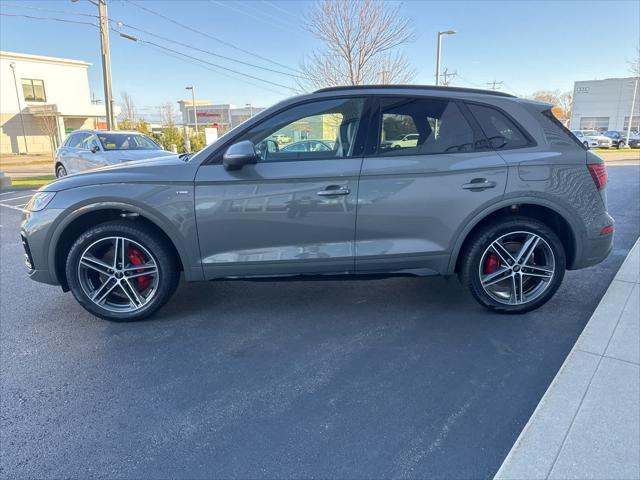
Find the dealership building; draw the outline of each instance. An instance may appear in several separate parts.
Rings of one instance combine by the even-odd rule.
[[[62,142],[70,131],[81,128],[96,128],[104,125],[105,107],[91,101],[87,69],[91,64],[83,61],[19,53],[0,51],[0,154],[48,153]]]
[[[195,100],[195,109],[192,100],[180,100],[178,103],[182,117],[182,123],[191,127],[195,127],[195,119],[197,116],[197,122],[199,127],[212,127],[217,128],[219,133],[222,134],[260,112],[264,110],[264,108],[248,105],[244,107],[237,107],[232,104],[212,104],[206,101]]]
[[[573,105],[571,115],[570,126],[571,130],[591,130],[604,131],[611,130],[626,131],[629,125],[630,117],[633,117],[631,123],[631,131],[640,131],[640,84],[636,93],[632,116],[632,104],[637,78],[629,77],[627,78],[614,78],[601,80],[583,81],[575,82],[573,96]]]

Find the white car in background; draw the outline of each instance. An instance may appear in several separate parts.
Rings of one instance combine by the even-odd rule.
[[[612,148],[612,140],[599,132],[587,130],[576,130],[571,132],[581,141],[585,147],[590,148]]]

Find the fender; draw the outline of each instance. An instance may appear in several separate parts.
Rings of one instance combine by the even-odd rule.
[[[450,275],[454,274],[459,254],[463,244],[472,230],[482,221],[488,216],[501,209],[516,204],[524,204],[535,205],[547,208],[553,211],[562,217],[568,224],[573,234],[576,257],[577,259],[582,250],[582,243],[579,239],[585,235],[584,229],[581,224],[568,209],[558,205],[558,198],[554,197],[554,201],[548,200],[538,192],[531,192],[526,196],[513,196],[503,198],[500,202],[494,203],[490,206],[473,213],[463,222],[458,232],[454,235],[455,241],[454,241],[448,266],[445,274]]]
[[[52,277],[59,283],[55,266],[55,255],[59,240],[66,228],[75,220],[81,216],[91,212],[96,212],[101,210],[116,209],[126,210],[140,215],[160,229],[170,240],[178,253],[184,269],[185,280],[190,281],[204,280],[200,258],[194,258],[190,256],[184,244],[184,236],[180,234],[173,224],[159,214],[153,212],[146,206],[138,205],[134,202],[125,202],[118,200],[106,200],[96,201],[92,200],[91,203],[80,203],[69,208],[72,212],[63,217],[55,227],[49,240],[48,259],[49,270]],[[194,251],[199,252],[199,248]]]

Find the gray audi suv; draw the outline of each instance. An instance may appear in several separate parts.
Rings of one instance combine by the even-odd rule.
[[[186,281],[271,277],[289,279],[314,276],[348,279],[354,276],[456,275],[481,305],[498,312],[521,313],[540,307],[555,294],[567,269],[578,269],[600,263],[612,249],[614,222],[606,208],[607,173],[601,158],[589,151],[553,117],[549,104],[481,90],[424,86],[363,86],[327,88],[283,101],[238,126],[195,155],[128,162],[62,178],[41,188],[28,203],[21,229],[28,273],[33,280],[61,286],[91,313],[111,321],[132,321],[151,315],[171,297],[182,273]],[[289,143],[317,141],[331,147],[324,149],[292,149],[278,143],[284,137]]]

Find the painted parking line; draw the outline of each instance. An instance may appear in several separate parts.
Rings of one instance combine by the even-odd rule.
[[[17,200],[28,198],[30,198],[34,195],[32,194],[28,194],[30,195],[23,195],[15,197],[8,198],[4,198],[3,197],[2,202],[5,202]]]
[[[8,195],[13,193],[17,193],[19,192],[11,191],[10,192],[6,192],[0,193],[0,196]]]
[[[10,209],[22,212],[23,212],[27,211],[22,208],[20,207],[23,207],[27,204],[18,206],[3,204],[5,203],[0,203],[1,208],[2,207],[5,207]]]

